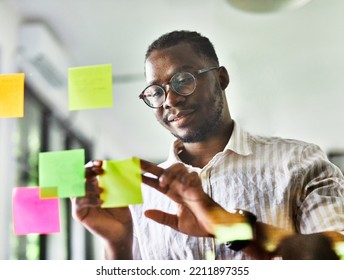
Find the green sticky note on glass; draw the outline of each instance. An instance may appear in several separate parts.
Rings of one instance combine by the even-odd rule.
[[[74,149],[76,150],[71,150],[48,152],[39,153],[39,186],[42,188],[49,188],[49,190],[41,192],[42,193],[51,195],[51,189],[55,187],[57,188],[57,195],[61,198],[85,196],[85,171],[84,167],[85,163],[85,153],[83,149]]]
[[[221,225],[214,225],[214,229],[216,241],[220,244],[222,243],[235,241],[238,240],[249,240],[253,239],[253,235],[252,228],[249,224],[245,223],[235,223],[237,224]]]
[[[112,64],[105,64],[103,65],[89,66],[69,68],[68,71],[68,84],[69,106],[69,110],[77,110],[112,107],[113,106],[112,87]]]
[[[24,75],[22,72],[17,74],[6,74],[0,75],[0,117],[24,117]]]
[[[104,160],[102,166],[105,172],[99,176],[99,185],[104,189],[100,196],[103,201],[102,208],[113,207],[122,207],[134,204],[139,204],[143,203],[143,200],[141,188],[141,181],[142,183],[140,161],[138,158],[133,158],[129,159],[108,161],[110,160]]]

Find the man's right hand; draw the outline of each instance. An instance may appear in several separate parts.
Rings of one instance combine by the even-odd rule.
[[[102,201],[100,198],[100,194],[103,189],[99,186],[97,176],[103,174],[102,161],[92,161],[85,166],[86,176],[85,182],[86,186],[86,193],[85,197],[77,197],[71,198],[72,204],[72,217],[79,222],[92,233],[102,238],[105,242],[105,257],[109,259],[132,259],[133,226],[130,211],[128,207],[114,208],[101,208]]]

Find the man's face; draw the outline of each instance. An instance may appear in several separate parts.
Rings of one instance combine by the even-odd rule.
[[[162,107],[153,110],[157,120],[175,136],[185,142],[201,142],[215,135],[221,128],[223,124],[224,98],[224,93],[220,86],[218,74],[218,70],[213,70],[208,72],[201,74],[196,77],[196,88],[192,95],[184,96],[178,95],[170,86],[166,87],[167,91],[167,97]],[[206,60],[193,51],[190,45],[183,43],[166,49],[153,51],[146,61],[146,80],[149,85],[155,83],[165,86],[170,80],[172,76],[178,72],[185,71],[192,73],[196,71],[207,67],[216,66],[214,62],[212,63]]]

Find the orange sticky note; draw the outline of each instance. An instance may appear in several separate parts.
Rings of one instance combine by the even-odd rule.
[[[4,74],[0,75],[0,117],[24,117],[24,77],[25,77],[24,73],[17,73],[15,74]]]

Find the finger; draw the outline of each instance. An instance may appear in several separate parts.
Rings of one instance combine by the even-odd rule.
[[[89,162],[85,165],[85,174],[86,178],[89,178],[100,175],[104,173],[104,171],[102,168],[102,161],[98,160],[94,160]]]
[[[166,169],[160,177],[159,179],[160,185],[161,186],[165,186],[171,184],[172,184],[172,182],[176,180],[179,182],[181,182],[183,177],[184,177],[188,175],[188,171],[184,165],[180,163],[176,163],[178,164],[175,164]]]
[[[103,202],[97,197],[86,198],[72,197],[71,199],[72,213],[72,217],[77,220],[79,221],[83,221],[87,216],[89,212],[93,208],[100,208]]]
[[[101,193],[103,193],[104,190],[98,185],[98,181],[96,177],[91,178],[93,179],[86,179],[85,184],[86,192],[84,197],[88,197],[95,196],[100,197]]]
[[[90,195],[86,197],[80,197],[72,198],[72,201],[74,201],[74,204],[77,211],[79,211],[84,208],[89,207],[99,207],[101,206],[103,202],[99,197],[99,196],[94,195]]]
[[[185,185],[190,186],[199,186],[197,185],[201,184],[201,179],[200,181],[199,175],[198,173],[193,171],[193,172],[187,174],[187,176],[184,176],[186,175],[180,177],[180,182]]]
[[[160,167],[155,164],[145,160],[140,159],[141,169],[145,172],[151,173],[152,174],[158,177],[159,177],[163,174],[164,170],[164,169]]]
[[[159,190],[159,180],[156,178],[149,176],[144,175],[140,176],[142,177],[142,182],[147,185]]]
[[[100,188],[99,186],[97,177],[93,177],[89,178],[86,178],[85,183],[86,187],[86,191],[90,191],[90,192],[94,191],[99,192],[101,190],[101,186]]]
[[[175,215],[171,214],[158,210],[147,210],[146,209],[145,214],[146,217],[151,219],[156,222],[161,224],[166,225],[176,230],[178,230],[178,217]]]
[[[167,193],[169,189],[169,185],[167,185],[161,186],[158,179],[149,176],[143,175],[142,176],[142,182],[147,185],[151,187],[164,194],[166,194]]]

